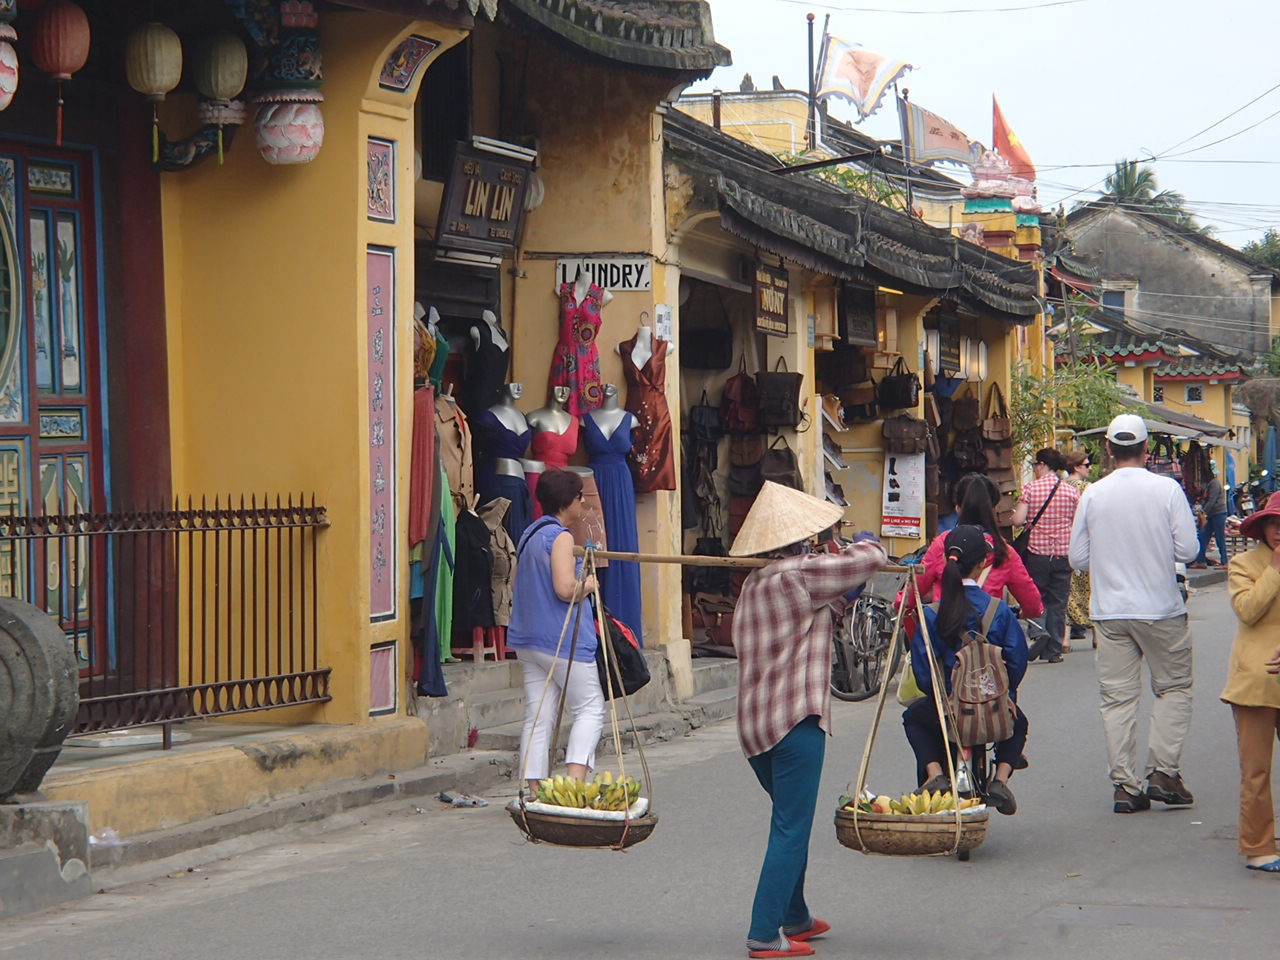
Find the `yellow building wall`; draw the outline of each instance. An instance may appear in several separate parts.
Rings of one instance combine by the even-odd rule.
[[[721,100],[721,131],[770,154],[801,154],[807,150],[807,95],[797,92],[779,92],[762,95],[747,95],[725,94]],[[710,97],[681,97],[674,104],[677,109],[708,125],[713,125],[714,108]]]
[[[398,616],[386,622],[371,624],[365,247],[372,242],[397,248],[395,307],[398,517],[407,521],[412,397],[413,219],[412,215],[413,109],[417,86],[401,95],[378,89],[377,74],[396,43],[411,32],[423,33],[448,47],[462,39],[463,32],[424,21],[371,13],[331,13],[321,18],[326,70],[324,146],[315,162],[298,166],[270,166],[256,152],[251,122],[240,131],[223,167],[209,162],[185,173],[164,175],[162,190],[174,489],[181,494],[314,492],[332,525],[319,536],[319,631],[322,665],[332,666],[331,704],[272,712],[272,720],[361,721],[369,716],[370,643],[407,637],[407,538],[398,535]],[[373,135],[397,141],[397,224],[374,224],[367,219],[367,138]],[[171,105],[173,128],[192,110],[185,96]]]

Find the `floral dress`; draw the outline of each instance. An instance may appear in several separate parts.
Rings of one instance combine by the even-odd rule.
[[[580,303],[575,300],[575,282],[565,282],[560,286],[561,319],[559,340],[554,354],[549,381],[550,386],[567,386],[571,390],[566,409],[572,416],[581,416],[599,407],[603,399],[598,346],[596,340],[602,321],[601,316],[603,289],[597,284],[591,284],[586,295]]]
[[[1073,627],[1091,627],[1090,610],[1091,587],[1089,572],[1073,571],[1067,607],[1067,621]],[[1066,482],[1073,484],[1082,495],[1089,485],[1088,481],[1070,477]]]

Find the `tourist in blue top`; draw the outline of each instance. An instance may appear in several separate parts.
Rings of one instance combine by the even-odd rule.
[[[605,706],[595,663],[597,633],[591,605],[585,602],[576,607],[576,644],[572,621],[556,655],[571,602],[595,591],[595,577],[578,584],[581,561],[575,560],[573,536],[567,527],[582,517],[582,478],[572,471],[552,470],[541,475],[535,492],[544,516],[527,528],[518,545],[511,618],[505,643],[516,651],[523,668],[525,719],[521,740],[521,767],[533,793],[549,773],[551,740],[562,690],[574,719],[566,749],[567,775],[584,780],[593,763],[603,726]]]
[[[1025,635],[1014,613],[1003,600],[991,597],[977,580],[991,548],[981,528],[962,524],[947,534],[945,542],[946,563],[942,577],[942,595],[939,604],[925,608],[924,614],[933,650],[950,694],[951,674],[959,650],[970,631],[981,633],[983,616],[991,603],[998,605],[985,636],[988,641],[1002,648],[1012,698],[1016,703],[1017,689],[1027,669],[1028,649]],[[916,758],[919,789],[951,791],[951,783],[944,771],[946,746],[932,693],[933,687],[923,629],[917,628],[912,640],[911,663],[920,690],[927,695],[909,704],[903,715],[904,728]],[[1016,811],[1016,802],[1007,782],[1021,757],[1026,739],[1029,721],[1019,706],[1011,737],[995,745],[997,768],[985,800],[1003,814],[1010,815]]]

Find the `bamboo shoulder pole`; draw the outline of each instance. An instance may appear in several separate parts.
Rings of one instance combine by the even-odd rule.
[[[694,566],[714,566],[746,569],[763,567],[774,561],[769,559],[756,557],[731,557],[688,555],[664,555],[614,551],[596,550],[595,554],[598,558],[643,563],[676,564]],[[891,564],[882,568],[882,572],[905,573],[909,571],[909,566]],[[575,556],[585,556],[585,550],[581,547],[574,547]]]

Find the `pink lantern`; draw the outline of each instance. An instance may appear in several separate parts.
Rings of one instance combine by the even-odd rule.
[[[267,162],[274,164],[298,164],[311,162],[318,155],[324,140],[324,121],[320,105],[324,96],[315,90],[291,89],[271,91],[257,98],[260,108],[255,121],[255,136],[260,153]]]
[[[90,24],[84,11],[71,0],[48,0],[38,13],[29,37],[31,56],[37,67],[52,76],[58,83],[57,120],[57,144],[61,146],[63,127],[63,107],[62,84],[85,65],[89,54],[91,39]]]
[[[19,64],[17,54],[11,42],[17,39],[17,33],[10,24],[1,24],[0,29],[0,112],[11,104],[17,89],[19,80]]]

